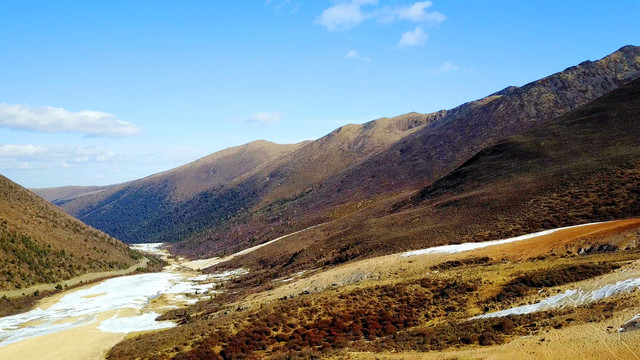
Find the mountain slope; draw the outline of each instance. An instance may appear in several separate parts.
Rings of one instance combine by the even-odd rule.
[[[211,222],[209,231],[194,234],[174,249],[189,254],[217,253],[244,242],[245,247],[247,239],[262,242],[289,232],[351,214],[375,203],[384,195],[391,196],[395,193],[411,190],[436,180],[463,163],[480,150],[506,137],[519,133],[595,99],[640,76],[640,47],[628,46],[596,62],[588,61],[522,87],[510,87],[485,98],[462,105],[454,109],[438,113],[441,117],[392,144],[388,148],[349,166],[320,182],[310,182],[305,190],[297,193],[292,189],[279,197],[266,197],[275,200],[270,204],[261,203],[250,211],[239,210],[236,218],[222,223]],[[254,180],[254,184],[273,177],[272,173]],[[284,178],[277,183],[284,188],[291,178]],[[316,168],[323,168],[323,163],[313,163]],[[234,202],[233,196],[220,201]]]
[[[38,283],[55,283],[83,273],[125,268],[136,264],[135,256],[126,245],[115,239],[80,222],[44,200],[0,175],[0,290],[9,290],[26,287]]]
[[[452,243],[500,239],[553,228],[584,223],[636,217],[640,216],[640,96],[640,79],[573,111],[525,132],[505,139],[481,151],[454,171],[410,196],[391,198],[353,215],[287,238],[287,246],[268,246],[224,265],[231,268],[241,267],[259,270],[251,276],[254,280],[279,277],[304,269],[316,268],[320,265],[334,265],[361,258]]]
[[[174,217],[179,216],[173,212],[180,204],[205,190],[216,191],[258,169],[273,160],[304,145],[304,143],[288,145],[280,145],[264,141],[256,141],[245,145],[231,148],[213,154],[183,166],[138,180],[118,185],[110,186],[107,190],[92,192],[53,201],[66,211],[87,223],[127,242],[139,242],[150,241],[160,229],[150,229],[148,223],[161,216],[165,226],[175,223]]]

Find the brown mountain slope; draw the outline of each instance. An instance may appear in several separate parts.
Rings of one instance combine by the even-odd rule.
[[[596,62],[588,61],[522,87],[510,87],[485,98],[462,105],[452,110],[437,113],[438,118],[395,142],[386,149],[343,168],[321,182],[308,181],[303,191],[289,184],[296,182],[291,174],[304,174],[303,167],[293,162],[287,164],[289,173],[273,170],[268,174],[258,174],[252,182],[259,185],[268,179],[276,184],[276,188],[248,211],[239,210],[235,219],[219,223],[212,222],[209,230],[195,234],[175,246],[176,251],[188,254],[219,253],[234,247],[247,246],[247,239],[259,243],[283,234],[352,213],[377,202],[383,195],[391,197],[393,193],[408,191],[436,180],[461,164],[480,150],[508,136],[519,133],[595,99],[631,80],[640,76],[640,47],[628,46]],[[306,161],[306,168],[324,169],[325,164],[320,161]],[[323,152],[319,146],[314,151]],[[311,144],[300,150],[310,149]],[[230,202],[234,199],[223,199]]]
[[[55,283],[83,273],[125,268],[135,264],[137,255],[131,252],[125,244],[80,222],[44,200],[0,175],[0,291],[26,287],[38,283]]]
[[[265,141],[257,141],[240,146],[226,149],[177,168],[134,181],[112,186],[105,190],[83,194],[53,201],[64,210],[91,225],[128,242],[138,242],[153,241],[156,229],[150,229],[148,224],[159,217],[164,226],[173,225],[180,216],[176,209],[181,203],[206,190],[215,193],[224,187],[240,180],[247,175],[257,171],[270,162],[303,146],[305,142],[288,145],[280,145]],[[165,241],[172,239],[161,239]]]
[[[325,265],[334,265],[361,258],[452,243],[498,239],[562,226],[640,216],[640,92],[640,79],[591,103],[521,134],[506,139],[480,152],[453,172],[409,197],[398,196],[382,200],[375,205],[322,226],[287,238],[285,243],[271,245],[223,265],[230,268],[243,267],[258,270],[244,280],[261,282],[268,278],[276,278],[293,272]]]

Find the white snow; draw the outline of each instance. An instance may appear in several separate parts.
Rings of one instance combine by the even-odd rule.
[[[163,249],[164,243],[142,243],[138,244],[134,244],[130,245],[132,249],[156,255],[161,255],[165,253],[165,250]]]
[[[568,290],[563,293],[547,298],[539,302],[533,304],[516,307],[513,308],[477,316],[471,319],[502,317],[510,315],[519,315],[548,310],[569,306],[576,306],[583,305],[595,302],[619,293],[630,291],[640,287],[640,278],[630,278],[632,279],[623,280],[613,284],[608,284],[592,291],[574,290]]]
[[[491,246],[500,245],[513,242],[521,241],[553,233],[561,230],[597,224],[600,223],[591,223],[589,224],[578,225],[561,228],[553,229],[506,239],[481,242],[473,242],[440,246],[417,250],[410,251],[399,254],[404,257],[428,254],[446,254],[463,252]]]
[[[98,327],[98,329],[105,332],[120,333],[125,333],[150,330],[156,330],[168,328],[175,326],[175,324],[171,322],[161,322],[154,320],[160,315],[154,312],[150,312],[138,316],[121,318],[113,317],[102,322]]]

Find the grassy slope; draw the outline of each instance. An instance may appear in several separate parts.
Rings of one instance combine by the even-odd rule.
[[[4,177],[0,176],[0,241],[0,290],[9,290],[26,287],[40,283],[55,283],[68,278],[86,273],[126,268],[137,263],[128,247],[121,242],[80,222],[49,203]]]

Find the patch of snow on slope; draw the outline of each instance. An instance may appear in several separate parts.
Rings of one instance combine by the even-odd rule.
[[[138,316],[121,318],[113,317],[109,319],[102,321],[98,328],[100,331],[115,333],[125,333],[169,328],[175,326],[175,324],[170,322],[161,322],[154,320],[160,315],[154,312],[150,312]]]
[[[502,317],[512,315],[519,315],[548,310],[569,306],[577,306],[592,303],[617,294],[634,290],[640,287],[640,278],[633,278],[617,282],[614,284],[609,284],[595,290],[585,292],[581,290],[568,290],[565,292],[548,298],[536,303],[522,306],[477,316],[471,319],[489,318]]]
[[[481,242],[473,242],[440,246],[417,250],[409,251],[401,254],[401,256],[405,257],[428,254],[446,254],[463,252],[491,246],[500,245],[513,242],[521,241],[533,238],[550,234],[561,230],[597,224],[600,223],[592,223],[588,224],[579,225],[543,231],[539,232],[506,239]]]

